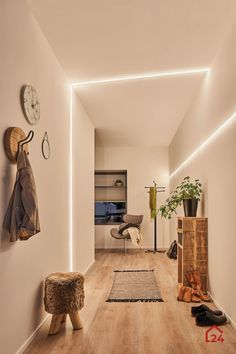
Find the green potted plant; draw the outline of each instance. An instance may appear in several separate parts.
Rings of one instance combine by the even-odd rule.
[[[182,183],[173,190],[170,195],[165,202],[160,208],[161,216],[166,218],[171,219],[172,213],[176,211],[177,207],[183,203],[185,217],[196,217],[197,213],[198,202],[200,198],[202,191],[201,184],[198,178],[191,182],[189,175],[183,179]]]

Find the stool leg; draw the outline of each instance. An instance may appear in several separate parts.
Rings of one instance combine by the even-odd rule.
[[[82,328],[83,328],[81,320],[79,314],[79,312],[72,312],[74,313],[69,313],[70,319],[72,323],[73,328],[74,330],[78,330]]]
[[[48,335],[53,335],[58,333],[59,332],[62,320],[62,315],[52,315],[52,317],[49,331]]]
[[[67,322],[66,321],[67,314],[63,314],[62,317],[61,323]]]

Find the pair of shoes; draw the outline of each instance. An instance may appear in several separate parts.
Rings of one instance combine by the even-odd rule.
[[[194,290],[194,296],[205,302],[211,302],[211,298],[207,295],[205,295],[201,289],[201,279],[200,272],[198,271],[191,271],[186,273],[186,277],[188,282]]]
[[[192,307],[191,310],[192,316],[196,317],[196,325],[201,326],[210,326],[215,325],[219,326],[224,324],[228,321],[227,320],[226,316],[222,314],[222,312],[218,310],[213,310],[208,307],[205,305],[201,305],[197,307]]]
[[[189,302],[187,303],[193,302],[197,303],[201,302],[201,300],[197,295],[195,290],[189,287],[185,286],[181,286],[179,290],[179,291],[177,299],[179,301]]]
[[[218,310],[213,310],[206,305],[204,304],[199,305],[201,306],[197,306],[191,307],[191,315],[194,317],[198,316],[197,315],[205,313],[206,311],[212,314],[217,316],[221,316],[222,315],[222,311]]]
[[[201,326],[210,326],[215,325],[219,326],[225,324],[227,321],[227,319],[225,315],[217,316],[207,311],[203,314],[200,314],[196,316],[196,325]]]
[[[189,302],[187,303],[193,302],[198,303],[202,301],[209,302],[211,301],[211,299],[208,295],[204,295],[202,291],[186,286],[181,286],[179,289],[177,300],[180,301]]]

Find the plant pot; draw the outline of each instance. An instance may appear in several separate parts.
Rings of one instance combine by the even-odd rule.
[[[198,199],[183,199],[183,204],[185,217],[196,217],[197,213],[198,201]]]

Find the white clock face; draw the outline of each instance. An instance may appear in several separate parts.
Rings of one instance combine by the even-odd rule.
[[[33,125],[37,124],[37,123],[40,118],[40,106],[36,90],[31,85],[27,85],[22,88],[22,100],[23,110],[25,115],[28,122]]]

